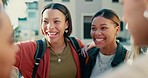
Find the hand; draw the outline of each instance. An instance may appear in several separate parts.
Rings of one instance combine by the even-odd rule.
[[[88,56],[88,52],[87,51],[94,47],[95,47],[95,43],[93,42],[86,44],[81,50],[81,55],[84,55],[82,56],[87,57]]]

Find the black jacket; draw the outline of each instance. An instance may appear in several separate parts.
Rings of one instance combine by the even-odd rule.
[[[96,61],[96,58],[99,52],[99,49],[95,47],[91,49],[88,51],[88,57],[86,58],[82,60],[85,61],[86,65],[85,63],[83,68],[82,66],[82,78],[90,78],[92,70],[95,65]],[[126,56],[127,50],[119,43],[121,42],[117,42],[117,49],[115,53],[116,53],[114,58],[112,62],[111,61],[111,66],[114,67],[118,66],[120,64],[123,62]],[[86,59],[88,60],[86,63]]]

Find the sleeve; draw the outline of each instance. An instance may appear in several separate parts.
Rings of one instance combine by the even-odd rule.
[[[19,48],[19,50],[16,54],[16,62],[14,66],[15,66],[20,69],[20,67],[25,66],[22,64],[29,64],[33,61],[31,60],[34,60],[34,56],[36,49],[37,45],[36,47],[36,42],[34,41],[26,41],[24,42],[20,42],[16,44]]]

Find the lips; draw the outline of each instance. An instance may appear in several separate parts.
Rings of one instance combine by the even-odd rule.
[[[106,38],[94,38],[94,42],[96,46],[96,47],[101,48],[105,43]]]
[[[105,38],[94,38],[94,41],[96,45],[98,44],[101,45],[99,44],[104,44]]]
[[[95,39],[95,41],[99,41],[97,42],[102,41],[105,39]]]
[[[51,38],[55,38],[57,36],[58,32],[53,32],[55,33],[51,32],[53,33],[49,32],[46,34]]]

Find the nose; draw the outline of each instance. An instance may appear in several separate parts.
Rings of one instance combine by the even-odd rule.
[[[102,35],[102,31],[98,30],[95,32],[95,36],[101,36]]]
[[[53,24],[49,23],[47,25],[47,29],[53,29],[54,28]]]

